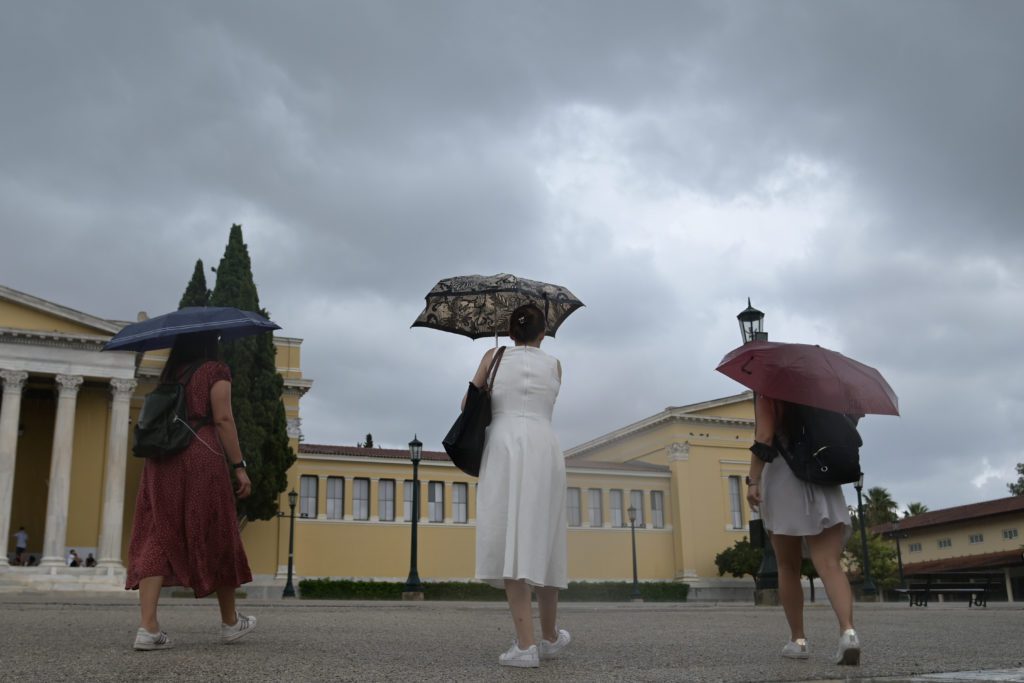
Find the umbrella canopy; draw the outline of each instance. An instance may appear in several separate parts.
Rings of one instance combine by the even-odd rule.
[[[506,273],[492,276],[469,275],[442,279],[426,296],[426,306],[411,327],[421,326],[459,334],[475,339],[484,337],[508,335],[509,317],[518,306],[534,302],[546,315],[546,335],[554,337],[560,325],[570,314],[584,304],[564,287],[521,278]]]
[[[223,342],[254,334],[280,329],[279,325],[256,313],[229,307],[188,307],[173,312],[128,325],[121,330],[105,345],[103,350],[120,350],[143,351],[172,347],[177,336],[184,334],[207,332],[219,333]]]
[[[898,398],[888,383],[876,369],[831,350],[815,345],[754,341],[733,350],[724,357],[716,369],[745,386],[768,397],[849,414],[880,414],[899,415]]]

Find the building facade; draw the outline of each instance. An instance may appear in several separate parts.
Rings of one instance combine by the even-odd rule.
[[[872,532],[881,534],[897,543],[905,575],[909,577],[919,574],[965,571],[983,571],[1003,574],[1007,599],[1011,601],[1024,600],[1024,496],[1015,496],[926,512],[902,519],[890,525],[880,525],[872,528]]]
[[[0,553],[0,583],[11,582],[43,588],[121,588],[142,460],[129,456],[131,427],[146,395],[154,387],[168,352],[101,352],[103,346],[126,322],[99,318],[0,285],[0,535],[6,552]],[[301,374],[301,340],[275,336],[278,369],[285,381],[284,401],[293,449],[298,447],[300,433],[299,400],[312,384]],[[33,566],[11,566],[14,548],[13,532],[23,527],[29,538],[25,559],[34,559]],[[90,554],[97,560],[97,568],[68,570],[65,559],[73,548],[84,561]],[[246,535],[267,536],[257,524]]]
[[[129,456],[131,427],[147,393],[154,387],[168,352],[100,352],[104,343],[127,323],[100,318],[0,286],[0,528],[7,553],[0,553],[0,584],[12,581],[41,588],[121,588],[142,460]],[[752,582],[718,578],[714,555],[746,535],[751,515],[740,485],[749,463],[753,427],[751,395],[747,394],[670,409],[567,450],[569,578],[576,581],[631,580],[632,552],[629,507],[634,508],[639,580],[686,580],[699,590],[735,584],[748,590]],[[409,571],[412,470],[407,451],[301,443],[300,400],[313,384],[301,370],[301,339],[275,336],[278,370],[285,380],[284,401],[296,462],[288,474],[288,486],[299,494],[295,527],[295,572],[298,577],[340,577],[404,581]],[[420,465],[419,572],[424,580],[468,580],[474,576],[476,481],[456,469],[441,451],[425,451]],[[287,493],[281,493],[279,518],[246,523],[241,533],[257,583],[280,585],[287,570],[289,534]],[[39,566],[9,566],[14,549],[13,533],[24,526],[29,535],[28,552]],[[68,569],[64,560],[71,549],[99,560],[96,570]]]

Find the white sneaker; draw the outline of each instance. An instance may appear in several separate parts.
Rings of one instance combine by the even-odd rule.
[[[806,639],[801,638],[789,642],[785,645],[782,651],[782,656],[786,658],[804,660],[809,658],[809,652]]]
[[[235,641],[254,631],[256,626],[256,618],[251,616],[244,616],[236,612],[236,623],[233,625],[222,624],[221,631],[221,640],[226,643]]]
[[[556,641],[550,642],[542,638],[539,645],[539,656],[541,660],[553,659],[559,656],[571,641],[571,636],[567,630],[562,629],[558,631],[558,635]]]
[[[513,642],[509,650],[499,656],[499,664],[506,666],[529,668],[537,668],[540,664],[537,645],[532,645],[524,650],[519,649],[517,642]]]
[[[133,646],[134,650],[147,651],[165,649],[170,649],[173,645],[169,638],[165,632],[150,633],[146,629],[139,627]]]
[[[859,665],[861,649],[858,637],[854,629],[847,629],[840,637],[835,663],[838,665]]]

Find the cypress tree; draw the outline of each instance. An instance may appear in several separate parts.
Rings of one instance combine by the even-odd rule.
[[[211,292],[207,287],[202,259],[196,261],[196,265],[192,277],[179,303],[179,309],[187,307],[205,307],[210,305]]]
[[[238,514],[250,520],[271,518],[277,514],[279,494],[287,487],[287,472],[296,458],[288,442],[286,417],[282,400],[283,380],[276,370],[275,352],[272,334],[260,334],[222,343],[223,356],[232,373],[232,407],[243,455],[248,464],[247,471],[252,482],[252,493],[249,498],[238,501]],[[260,308],[257,290],[253,277],[249,252],[243,240],[241,225],[235,224],[231,228],[224,255],[218,265],[216,283],[209,303],[214,306],[231,306],[269,316],[268,312]]]

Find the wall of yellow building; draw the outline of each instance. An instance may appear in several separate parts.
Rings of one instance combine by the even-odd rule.
[[[22,400],[19,423],[24,430],[18,440],[18,451],[16,460],[11,523],[12,532],[21,526],[25,527],[29,537],[29,552],[40,558],[43,547],[47,501],[49,472],[52,449],[56,404],[52,387],[43,388],[32,384],[26,390]],[[13,539],[8,539],[9,546],[8,550],[13,552]]]
[[[58,318],[52,314],[24,306],[8,300],[0,299],[0,320],[4,321],[4,327],[45,332],[59,332],[71,334],[106,335],[110,333],[64,318]]]
[[[79,549],[86,548],[96,548],[101,524],[103,482],[109,419],[110,388],[106,385],[87,383],[80,388],[77,399],[73,443],[73,453],[69,499],[69,514],[67,524],[66,545]]]
[[[1024,550],[1024,512],[1000,515],[1001,516],[955,522],[937,527],[929,527],[922,529],[911,529],[906,531],[907,537],[900,540],[902,557],[905,564],[934,560],[1015,550]],[[1003,530],[1017,529],[1017,537],[1010,539],[1003,538]],[[949,538],[952,543],[951,547],[939,549],[938,540]],[[970,543],[971,534],[982,534],[984,540],[979,543]],[[921,543],[921,552],[910,551],[913,543]]]

